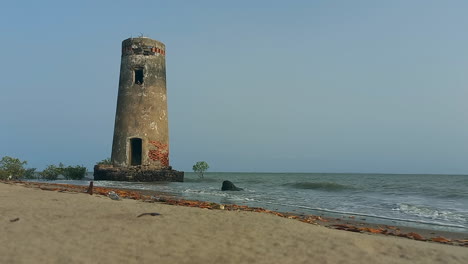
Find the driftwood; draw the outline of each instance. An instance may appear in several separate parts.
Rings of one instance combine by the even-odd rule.
[[[91,195],[93,194],[93,181],[90,181],[89,188],[88,186],[87,193]]]
[[[143,213],[137,216],[137,217],[146,216],[144,215],[156,216],[161,215],[161,214],[154,212],[152,213]]]

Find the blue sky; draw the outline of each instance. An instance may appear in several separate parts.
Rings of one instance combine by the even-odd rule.
[[[468,21],[466,1],[397,0],[393,1],[120,1],[45,1],[11,1],[3,3],[0,13],[2,59],[0,65],[0,156],[8,155],[27,160],[29,166],[41,169],[50,164],[84,165],[90,168],[98,161],[110,156],[119,74],[121,40],[141,34],[165,42],[167,49],[167,68],[171,161],[174,168],[189,171],[196,161],[206,160],[214,171],[438,173],[468,174]]]

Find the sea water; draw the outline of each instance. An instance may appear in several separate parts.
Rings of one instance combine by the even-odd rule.
[[[185,173],[185,182],[143,183],[100,181],[95,181],[95,186],[115,187],[156,191],[165,193],[190,200],[208,201],[225,204],[238,204],[300,214],[309,214],[322,215],[330,217],[353,217],[357,220],[364,219],[369,222],[408,226],[439,230],[451,231],[468,233],[468,175],[409,175],[393,174],[299,173],[213,173],[206,173],[202,180],[195,173]],[[245,190],[241,191],[220,191],[223,180],[228,180]],[[87,184],[87,182],[61,181],[76,184]]]

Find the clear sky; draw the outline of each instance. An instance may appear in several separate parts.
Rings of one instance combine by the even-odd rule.
[[[142,34],[166,43],[171,163],[175,169],[190,171],[196,161],[203,160],[209,162],[212,171],[439,173],[468,174],[468,1],[395,0],[391,1],[360,0],[324,1],[215,1],[97,1],[16,1],[2,2],[0,10],[0,45],[2,53],[0,65],[0,156],[10,155],[28,161],[30,166],[42,169],[49,164],[84,165],[90,169],[99,160],[110,157],[119,77],[121,40]]]

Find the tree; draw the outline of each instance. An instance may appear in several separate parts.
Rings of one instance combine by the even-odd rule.
[[[36,173],[36,168],[28,168],[24,171],[23,175],[23,178],[26,179],[33,179],[37,178]]]
[[[39,173],[43,179],[48,180],[57,180],[58,176],[63,173],[64,167],[63,169],[63,164],[60,163],[59,167],[58,167],[54,165],[48,165],[43,171]]]
[[[86,167],[81,166],[77,165],[79,166],[70,166],[63,168],[63,176],[68,180],[80,180],[84,178],[87,170]]]
[[[201,178],[205,177],[204,176],[204,173],[209,169],[209,165],[204,161],[199,161],[194,164],[192,170]]]
[[[8,156],[4,156],[0,161],[0,179],[9,179],[7,178],[16,179],[21,178],[25,172],[25,168],[24,167],[27,163],[27,161],[22,161],[17,158],[10,157]]]

